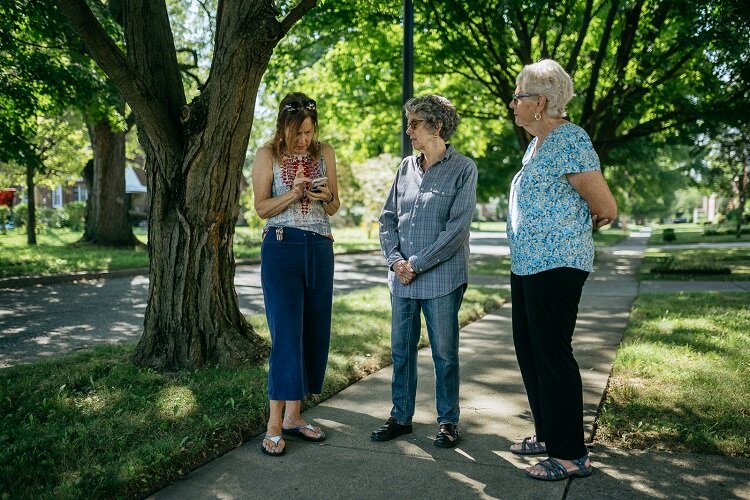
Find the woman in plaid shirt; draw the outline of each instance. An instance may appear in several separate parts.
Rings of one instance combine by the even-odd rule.
[[[435,446],[452,447],[458,443],[459,402],[458,313],[468,281],[469,233],[476,202],[477,168],[471,159],[459,153],[447,142],[456,130],[459,118],[454,106],[445,98],[434,94],[410,99],[404,107],[408,122],[407,133],[419,154],[405,158],[399,168],[380,217],[380,242],[389,270],[389,283],[392,299],[392,351],[393,367],[391,415],[387,422],[370,437],[375,441],[385,441],[412,432],[417,380],[417,347],[421,330],[420,312],[424,314],[435,367],[436,402],[438,431]]]

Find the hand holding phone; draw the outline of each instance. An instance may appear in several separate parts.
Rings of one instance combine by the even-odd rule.
[[[313,192],[319,192],[321,186],[327,185],[327,181],[328,181],[327,177],[320,177],[312,180],[310,186],[309,190]]]

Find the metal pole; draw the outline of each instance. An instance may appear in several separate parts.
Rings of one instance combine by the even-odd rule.
[[[404,0],[404,23],[403,46],[403,64],[402,87],[402,107],[413,95],[413,68],[414,64],[413,51],[413,30],[414,26],[413,5],[411,0]],[[411,142],[406,133],[407,125],[406,115],[402,112],[402,126],[401,149],[402,159],[412,154],[412,149]]]

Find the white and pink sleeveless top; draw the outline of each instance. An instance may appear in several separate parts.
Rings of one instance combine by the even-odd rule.
[[[291,227],[314,232],[327,237],[332,238],[329,217],[324,209],[321,201],[315,201],[305,197],[291,204],[285,211],[269,218],[266,224],[266,230],[271,227]],[[315,162],[309,155],[284,155],[280,163],[274,159],[273,168],[273,178],[272,193],[274,197],[282,195],[292,189],[297,170],[302,166],[306,177],[312,179],[326,175],[327,168],[321,152],[319,159]]]

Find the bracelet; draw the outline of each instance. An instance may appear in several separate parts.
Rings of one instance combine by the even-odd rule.
[[[326,204],[331,204],[335,197],[332,192],[331,195],[330,199],[324,202]]]

